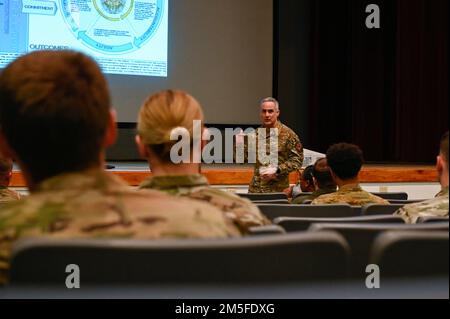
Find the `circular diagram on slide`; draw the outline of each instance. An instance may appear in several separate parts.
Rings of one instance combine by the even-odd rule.
[[[165,0],[60,0],[61,12],[66,23],[75,37],[86,46],[99,52],[106,54],[120,54],[129,53],[139,49],[151,39],[159,28],[164,14]]]

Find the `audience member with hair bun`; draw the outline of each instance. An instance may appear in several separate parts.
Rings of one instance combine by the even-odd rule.
[[[185,92],[180,91],[166,90],[150,96],[141,107],[138,118],[138,133],[136,140],[141,155],[148,160],[153,176],[142,183],[141,189],[157,189],[179,197],[186,197],[211,204],[221,210],[227,218],[238,226],[244,234],[250,227],[266,225],[271,223],[253,203],[246,199],[229,192],[210,187],[206,178],[200,172],[200,161],[203,142],[194,136],[194,120],[200,126],[195,129],[203,133],[203,111],[197,100]],[[171,140],[170,136],[184,135],[187,137],[187,154],[183,155],[175,160],[171,151],[178,140]]]

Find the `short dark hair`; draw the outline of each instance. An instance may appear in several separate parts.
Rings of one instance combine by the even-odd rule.
[[[344,143],[340,143],[331,146],[328,150],[326,156],[328,165],[337,177],[344,180],[352,179],[357,177],[360,170],[364,162],[362,150],[358,146],[351,144]]]
[[[447,164],[448,166],[449,158],[449,133],[448,131],[442,136],[440,144],[440,153],[443,157],[445,161]]]
[[[311,184],[313,184],[313,175],[314,167],[315,166],[311,165],[305,168],[302,174],[302,180],[307,181]]]
[[[0,75],[0,128],[8,143],[28,170],[35,183],[61,173],[87,169],[100,162],[100,154],[109,119],[110,105],[110,97],[107,82],[97,64],[90,58],[82,53],[71,51],[37,51],[20,57],[10,64]]]
[[[317,182],[318,186],[320,189],[330,187],[336,187],[336,185],[332,177],[329,166],[328,166],[326,158],[320,158],[322,159],[318,159],[314,165],[313,175]]]

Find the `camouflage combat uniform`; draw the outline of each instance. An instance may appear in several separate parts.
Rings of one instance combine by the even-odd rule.
[[[394,215],[401,216],[405,221],[407,223],[415,224],[420,217],[448,217],[449,211],[449,187],[446,187],[433,199],[428,200],[423,202],[405,205],[405,206],[394,213]]]
[[[38,185],[37,190],[24,200],[11,203],[0,209],[0,284],[6,281],[12,244],[18,239],[28,237],[77,238],[124,238],[147,239],[170,238],[219,238],[240,236],[240,230],[224,217],[221,211],[208,204],[186,199],[179,199],[175,201],[165,193],[151,190],[139,191],[134,190],[117,177],[98,170],[94,170],[81,173],[61,175],[51,178]]]
[[[254,175],[249,186],[249,193],[266,193],[281,192],[289,187],[289,173],[300,170],[304,159],[303,147],[299,138],[295,132],[280,122],[278,122],[276,126],[278,130],[278,166],[277,179],[266,182],[261,179],[260,173],[261,163],[257,159],[254,169]],[[270,134],[266,134],[267,148],[267,153],[270,154]]]
[[[325,188],[317,190],[311,194],[305,195],[300,194],[292,200],[292,204],[303,204],[307,201],[312,201],[319,197],[323,195],[335,193],[336,191],[336,187],[327,187],[329,188]]]
[[[224,213],[226,217],[230,219],[240,228],[243,233],[247,233],[249,227],[260,226],[272,224],[259,210],[251,201],[229,192],[210,187],[206,178],[200,174],[194,174],[192,175],[166,176],[158,176],[150,178],[143,182],[140,187],[142,189],[155,189],[166,192],[172,195],[179,196],[185,196],[194,199],[207,202],[217,207]]]
[[[0,186],[0,205],[11,201],[15,201],[20,199],[20,194],[6,187],[2,186]]]
[[[331,194],[323,195],[314,200],[311,204],[333,204],[346,203],[352,206],[363,206],[369,204],[376,204],[389,205],[388,201],[365,191],[357,184],[350,184],[342,187],[336,192]]]

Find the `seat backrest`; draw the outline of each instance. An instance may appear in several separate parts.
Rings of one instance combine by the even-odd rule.
[[[250,236],[270,235],[276,235],[285,234],[286,232],[284,228],[278,225],[263,225],[265,226],[260,226],[250,227],[248,230]]]
[[[286,194],[281,192],[282,193],[239,193],[238,195],[242,197],[247,198],[252,201],[266,200],[270,200],[287,199],[287,198]]]
[[[126,284],[215,283],[238,283],[323,280],[345,277],[349,251],[348,246],[342,236],[333,232],[288,234],[281,236],[262,236],[230,239],[202,240],[148,240],[144,241],[128,240],[60,240],[38,239],[21,241],[14,247],[11,264],[10,278],[11,284],[50,284],[64,286],[67,275],[65,271],[68,264],[79,265],[81,284]]]
[[[274,219],[274,223],[284,228],[288,232],[304,231],[308,229],[312,223],[378,223],[386,223],[403,224],[404,220],[400,216],[386,215],[380,215],[378,216],[360,216],[354,217],[332,218],[308,218],[282,217]]]
[[[359,211],[356,213],[352,208],[352,207],[346,204],[330,205],[287,205],[265,204],[256,204],[262,213],[272,220],[278,217],[349,217],[356,216],[355,214],[359,215]]]
[[[408,194],[405,192],[372,192],[372,194],[387,200],[408,200]]]
[[[437,216],[428,216],[426,217],[419,217],[418,222],[419,223],[436,223],[445,222],[449,222],[449,217]]]
[[[430,232],[444,230],[448,231],[449,227],[448,221],[443,223],[423,224],[417,224],[413,225],[409,224],[378,224],[334,223],[313,223],[308,230],[313,231],[335,231],[341,234],[346,239],[350,246],[352,252],[351,257],[350,274],[354,277],[366,276],[365,269],[369,262],[369,255],[370,249],[376,236],[382,232],[387,231],[419,231]]]
[[[449,271],[449,231],[422,232],[412,231],[388,231],[379,235],[374,242],[371,255],[370,262],[379,266],[383,276],[393,277],[418,276],[425,276],[448,275]]]
[[[361,211],[361,215],[363,216],[376,215],[388,215],[392,214],[396,211],[404,206],[405,205],[399,204],[384,205],[378,204],[370,204],[362,207]]]

